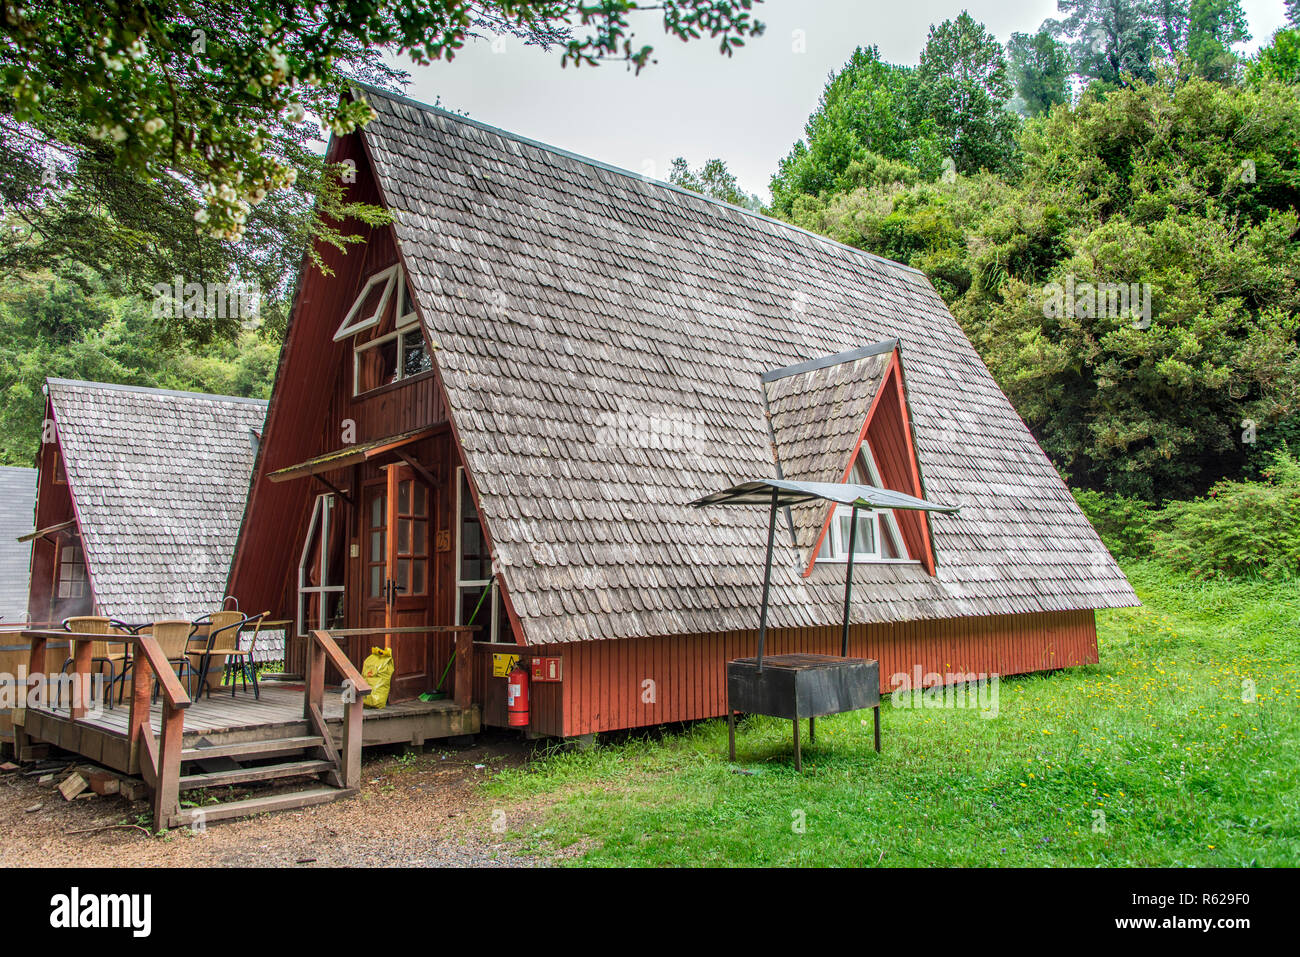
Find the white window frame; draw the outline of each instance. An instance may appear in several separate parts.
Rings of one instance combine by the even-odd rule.
[[[320,582],[328,581],[328,556],[332,530],[331,513],[339,507],[334,493],[322,493],[316,498],[305,538],[298,568],[297,634],[301,637],[307,635],[307,599],[314,594],[319,596],[318,608],[319,612],[314,628],[323,628],[326,594],[345,592],[345,585],[309,585],[307,575],[313,533],[320,520]],[[332,501],[326,506],[325,499]],[[344,570],[346,574],[346,559]]]
[[[397,376],[395,382],[407,378],[405,374],[405,349],[402,337],[413,331],[419,331],[423,342],[423,333],[412,301],[406,301],[411,311],[397,317],[395,331],[384,336],[354,345],[353,396],[359,396],[376,389],[361,390],[360,376],[361,353],[395,339],[399,340],[396,368]],[[399,309],[406,298],[405,294],[406,284],[404,271],[395,265]],[[386,294],[377,315],[381,319],[388,298]],[[374,325],[373,321],[355,331],[361,331]],[[424,350],[428,353],[428,343],[424,342]]]
[[[918,560],[907,557],[907,548],[892,510],[874,510],[858,508],[858,519],[870,519],[873,523],[873,536],[874,550],[870,552],[862,551],[860,541],[855,543],[854,563],[864,562],[878,564],[921,564]],[[853,506],[838,505],[832,510],[830,523],[816,561],[832,563],[848,563],[848,541],[843,538],[840,518],[851,517]],[[880,473],[868,441],[864,439],[860,447],[857,460],[865,467],[870,485],[882,487],[879,477]],[[902,556],[897,558],[884,557],[882,551],[882,534],[888,531]]]
[[[489,638],[493,644],[499,640],[501,614],[500,589],[492,585],[491,579],[477,579],[471,580],[462,578],[462,532],[464,516],[463,499],[467,483],[463,466],[457,466],[456,471],[456,524],[454,561],[456,582],[455,605],[455,625],[462,625],[462,591],[471,588],[491,587],[492,615]],[[480,528],[482,528],[482,517],[480,512],[479,517]],[[495,556],[491,560],[495,567]]]
[[[370,328],[379,322],[396,287],[396,282],[402,278],[400,265],[395,264],[376,273],[369,278],[334,335],[333,341],[338,342],[352,335]],[[381,282],[386,282],[384,291],[376,308],[366,316],[356,317],[373,287]]]

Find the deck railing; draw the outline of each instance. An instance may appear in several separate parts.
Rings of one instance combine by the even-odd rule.
[[[153,791],[153,826],[156,831],[172,826],[180,814],[179,789],[184,713],[192,702],[174,672],[163,651],[151,635],[69,633],[61,630],[30,630],[22,633],[30,643],[26,694],[20,706],[38,702],[53,708],[47,646],[52,641],[69,643],[71,660],[69,716],[74,724],[85,722],[89,703],[97,696],[91,678],[94,643],[107,641],[132,648],[130,709],[128,719],[128,735],[131,752],[130,767],[136,768]],[[152,686],[156,678],[162,698],[160,735],[155,739],[150,719]],[[21,714],[15,719],[15,726],[26,724]]]

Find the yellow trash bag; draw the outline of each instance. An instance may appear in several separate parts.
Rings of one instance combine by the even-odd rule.
[[[372,646],[371,653],[363,663],[362,675],[371,688],[371,693],[363,699],[363,706],[372,708],[381,709],[386,706],[395,667],[391,649]]]

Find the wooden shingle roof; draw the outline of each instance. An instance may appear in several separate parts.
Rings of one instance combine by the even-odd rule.
[[[775,475],[760,376],[770,370],[896,338],[901,341],[920,463],[929,498],[962,505],[962,514],[933,521],[938,576],[911,565],[858,565],[854,621],[892,621],[1134,605],[1135,594],[927,279],[916,271],[758,215],[520,138],[412,101],[366,89],[377,116],[362,132],[411,282],[508,595],[530,643],[703,633],[756,626],[767,522],[761,509],[690,509],[689,501],[746,479]],[[817,568],[805,579],[788,532],[779,538],[771,614],[772,626],[824,626],[839,621],[843,567]]]
[[[267,405],[266,401],[55,379],[47,380],[63,460],[78,519],[91,583],[101,613],[132,622],[165,617],[194,617],[219,608],[248,491],[254,456],[250,429],[262,430]]]

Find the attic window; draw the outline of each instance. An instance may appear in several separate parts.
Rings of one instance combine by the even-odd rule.
[[[333,341],[338,342],[349,336],[373,327],[379,324],[400,276],[400,267],[395,264],[371,276],[358,295],[347,315],[333,337]]]
[[[903,539],[893,512],[858,509],[858,527],[854,544],[854,562],[869,562],[886,563],[911,561],[902,544]],[[852,506],[836,506],[818,557],[818,561],[847,562],[853,511]],[[864,441],[858,456],[854,463],[852,479],[854,483],[882,487],[877,467],[868,442]]]
[[[359,395],[432,370],[432,363],[405,276],[398,265],[373,276],[358,299],[358,304],[368,297],[378,301],[373,320],[352,324],[354,337],[354,395]],[[375,293],[385,275],[390,276],[382,293]],[[354,310],[368,310],[370,305],[354,306]],[[349,328],[346,322],[341,334]]]

